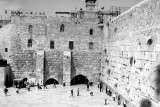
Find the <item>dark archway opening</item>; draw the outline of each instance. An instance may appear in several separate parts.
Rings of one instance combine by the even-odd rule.
[[[71,85],[83,84],[87,84],[88,83],[88,79],[84,76],[82,75],[78,75],[74,77],[71,81]]]
[[[45,83],[47,84],[45,85],[53,84],[55,82],[57,84],[58,84],[60,83],[56,80],[52,78],[48,79]]]
[[[0,67],[4,67],[7,66],[7,60],[4,59],[0,59]]]

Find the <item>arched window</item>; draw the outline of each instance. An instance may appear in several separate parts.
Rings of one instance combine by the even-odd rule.
[[[93,35],[93,29],[90,29],[90,35]]]
[[[32,34],[32,25],[29,25],[28,29],[30,34],[31,32]]]
[[[60,32],[64,32],[64,27],[65,27],[63,23],[60,27]]]

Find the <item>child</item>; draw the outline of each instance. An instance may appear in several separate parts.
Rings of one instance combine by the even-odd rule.
[[[19,90],[18,87],[16,93],[19,94]]]
[[[5,86],[4,91],[4,92],[7,97],[8,90]]]

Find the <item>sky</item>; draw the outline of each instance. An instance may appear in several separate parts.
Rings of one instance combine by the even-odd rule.
[[[7,10],[19,10],[31,12],[44,12],[48,15],[53,16],[51,15],[55,15],[55,12],[61,12],[74,11],[75,9],[75,7],[78,11],[81,7],[84,11],[86,9],[85,6],[85,0],[0,0],[0,15],[4,14],[4,11]],[[100,8],[104,7],[104,10],[108,10],[109,8],[109,6],[118,6],[127,7],[131,7],[144,0],[97,0],[98,2],[98,9],[102,9]]]

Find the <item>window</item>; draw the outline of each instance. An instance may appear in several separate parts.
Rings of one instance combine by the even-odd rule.
[[[54,41],[50,41],[50,49],[54,49]]]
[[[89,49],[93,49],[93,42],[89,42]]]
[[[32,39],[28,39],[28,47],[32,47]]]
[[[32,33],[32,25],[29,25],[29,29],[28,27],[29,33]]]
[[[8,48],[5,48],[5,52],[8,52]]]
[[[0,25],[0,28],[2,28],[2,25]]]
[[[60,27],[60,32],[64,32],[64,25],[63,23]]]
[[[93,35],[93,29],[90,29],[90,35]]]
[[[69,49],[73,49],[73,44],[75,43],[73,41],[69,41]]]

